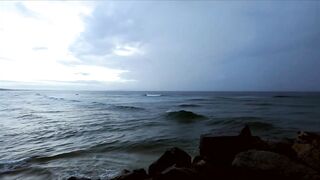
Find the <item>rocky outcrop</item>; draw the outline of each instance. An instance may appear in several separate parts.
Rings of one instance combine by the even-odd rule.
[[[175,165],[175,167],[190,167],[191,165],[191,156],[184,151],[180,149],[175,147],[166,151],[159,159],[150,165],[148,170],[149,174],[149,175],[154,176],[159,174],[163,172],[162,171],[173,165]]]
[[[238,168],[247,170],[247,172],[251,171],[256,175],[258,171],[261,176],[266,175],[272,175],[276,177],[284,177],[288,179],[301,179],[310,180],[314,179],[315,180],[320,178],[316,171],[304,165],[295,162],[291,160],[287,157],[273,152],[253,150],[249,150],[249,151],[238,153],[232,163],[232,166]]]
[[[241,131],[239,135],[239,136],[244,137],[250,137],[248,138],[252,137],[252,134],[250,129],[248,125],[246,125]]]
[[[287,156],[292,159],[297,159],[297,155],[295,151],[292,148],[292,144],[293,146],[294,140],[292,139],[280,139],[282,140],[274,141],[267,142],[268,144],[268,149],[266,150],[273,152]]]
[[[252,149],[266,149],[266,143],[256,136],[252,136],[250,130],[247,125],[241,132],[238,136],[222,135],[219,136],[205,135],[202,136],[200,142],[200,156],[209,161],[213,163],[228,166],[229,166],[237,153]]]
[[[176,180],[180,179],[187,180],[193,180],[200,179],[199,174],[196,170],[191,168],[181,167],[172,166],[163,171],[157,176],[153,179],[160,180]]]
[[[245,126],[240,132],[240,134],[233,134],[205,135],[201,136],[200,145],[200,155],[196,156],[191,163],[191,156],[183,150],[176,147],[169,149],[157,160],[149,166],[148,173],[143,169],[139,169],[131,171],[126,170],[120,175],[111,180],[206,180],[225,180],[229,179],[240,180],[268,180],[272,179],[291,180],[320,180],[319,171],[320,173],[320,135],[315,133],[303,132],[299,133],[295,140],[287,139],[279,141],[265,141],[256,136],[253,136],[248,126]],[[71,177],[67,180],[88,180],[90,179],[84,178]]]
[[[112,179],[113,180],[143,180],[148,178],[149,177],[144,169],[135,169],[137,170],[129,171],[127,170],[122,173],[122,175],[120,175]]]
[[[305,132],[299,132],[297,137],[292,147],[295,152],[300,160],[309,166],[319,171],[320,171],[320,135],[315,133]]]

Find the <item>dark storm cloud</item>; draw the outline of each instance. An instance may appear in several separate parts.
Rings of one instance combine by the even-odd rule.
[[[314,1],[303,2],[293,1],[247,2],[243,1],[239,2],[204,1],[200,2],[105,2],[99,3],[92,15],[85,19],[86,29],[70,49],[83,61],[90,64],[98,63],[102,65],[130,70],[124,77],[130,79],[137,79],[136,83],[131,83],[122,87],[126,89],[203,90],[320,90],[319,58],[320,36],[320,2]],[[145,54],[140,56],[122,57],[111,55],[117,43],[122,44],[133,44],[138,43]],[[90,56],[95,58],[86,58]]]
[[[140,28],[132,18],[129,17],[133,15],[130,7],[126,7],[127,5],[123,3],[119,3],[124,6],[122,8],[118,8],[112,4],[106,3],[99,3],[92,15],[84,19],[86,23],[86,30],[71,48],[75,52],[79,55],[91,54],[98,55],[104,55],[109,54],[114,47],[114,42],[125,43],[133,43],[139,40],[142,37],[138,37],[138,31]]]

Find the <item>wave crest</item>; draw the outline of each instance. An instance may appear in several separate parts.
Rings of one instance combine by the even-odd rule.
[[[205,119],[206,117],[202,115],[198,114],[195,113],[190,111],[181,110],[179,111],[173,111],[167,112],[166,117],[170,119],[173,119],[179,122],[184,123],[190,123],[195,121],[196,120]]]
[[[132,106],[118,105],[119,106],[115,106],[114,108],[120,110],[134,110],[132,111],[137,110],[144,110],[144,108],[140,107]]]

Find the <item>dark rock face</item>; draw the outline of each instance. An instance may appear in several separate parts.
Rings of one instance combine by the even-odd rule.
[[[180,168],[173,166],[171,167],[170,167],[165,170],[154,179],[159,180],[194,180],[199,180],[199,176],[197,172],[194,170],[190,168]]]
[[[113,180],[143,180],[148,178],[148,176],[145,170],[143,169],[136,169],[131,172],[126,170],[123,174],[112,179]]]
[[[73,176],[71,177],[70,177],[66,180],[92,180],[89,178],[81,177],[77,177]]]
[[[293,143],[292,149],[296,152],[299,159],[309,166],[320,172],[320,135],[315,133],[305,132],[299,132],[294,144]]]
[[[273,152],[284,155],[292,159],[297,159],[297,155],[295,151],[292,149],[293,141],[294,140],[288,139],[281,139],[283,140],[272,142],[268,142],[268,149],[266,150]]]
[[[238,179],[238,177],[236,178],[235,174],[232,168],[231,167],[221,166],[206,162],[205,160],[201,160],[199,161],[198,161],[194,168],[199,174],[200,179],[202,180],[206,180],[225,179]]]
[[[246,137],[251,137],[252,135],[251,131],[248,125],[246,125],[241,131],[239,135],[239,136]]]
[[[232,166],[238,168],[247,170],[248,173],[251,169],[251,173],[256,175],[259,174],[262,176],[268,175],[272,177],[283,177],[287,179],[296,179],[315,180],[320,178],[320,177],[316,171],[306,166],[296,163],[285,156],[272,152],[265,151],[249,150],[249,151],[238,153],[232,163]]]
[[[267,142],[262,140],[256,136],[252,136],[249,126],[245,126],[238,136],[238,132],[230,135],[230,132],[226,135],[219,134],[219,136],[213,135],[205,135],[201,137],[200,144],[200,155],[196,156],[191,163],[191,157],[184,151],[176,147],[168,150],[156,161],[149,166],[148,173],[143,169],[139,169],[131,171],[125,170],[118,176],[111,180],[207,180],[274,180],[278,179],[285,180],[320,180],[320,134],[305,132],[301,132],[295,140],[289,139],[285,139],[281,141],[273,141]],[[91,180],[86,178],[71,177],[67,180]]]
[[[177,167],[190,167],[191,165],[191,156],[189,155],[184,151],[180,149],[175,147],[166,151],[159,159],[150,165],[148,171],[150,176],[153,176],[159,174],[164,170],[173,165],[174,165]]]
[[[200,155],[210,162],[215,164],[226,165],[226,166],[231,165],[231,163],[237,153],[245,151],[251,149],[265,149],[267,144],[259,138],[260,137],[252,136],[249,127],[246,126],[241,132],[239,136],[213,136],[207,135],[201,136],[200,145]]]

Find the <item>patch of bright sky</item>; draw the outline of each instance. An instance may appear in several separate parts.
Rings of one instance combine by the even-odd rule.
[[[122,79],[121,75],[128,71],[119,69],[112,69],[104,66],[86,65],[79,59],[72,54],[69,49],[70,45],[79,37],[80,33],[84,31],[85,25],[83,21],[83,17],[90,16],[95,6],[89,2],[74,2],[48,1],[8,2],[0,2],[0,61],[0,81],[5,81],[28,82],[32,83],[37,82],[52,82],[56,81],[63,82],[86,81],[113,82],[125,82],[130,80]],[[134,46],[120,45],[114,50],[114,55],[125,56],[129,56],[139,52],[138,48]]]
[[[144,53],[140,47],[140,43],[135,43],[133,44],[117,44],[113,50],[113,54],[115,55],[122,56],[130,56],[138,54],[140,55],[144,54]]]

